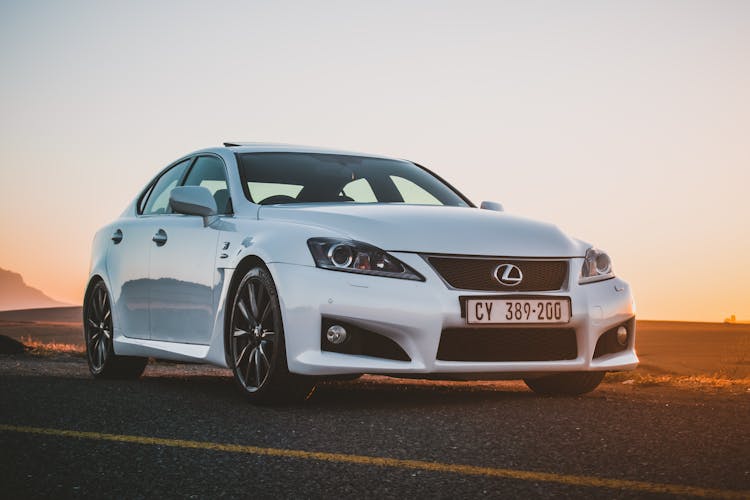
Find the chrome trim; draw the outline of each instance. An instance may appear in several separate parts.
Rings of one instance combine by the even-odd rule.
[[[337,268],[348,268],[354,260],[354,252],[352,246],[341,243],[336,244],[332,245],[327,253],[327,256],[331,263]],[[335,250],[340,247],[345,247],[349,248],[349,256],[346,262],[342,264],[337,263],[333,258],[333,254]]]
[[[513,264],[507,263],[496,266],[492,273],[492,277],[499,283],[504,286],[513,287],[520,285],[523,280],[523,273],[519,267]],[[510,275],[514,269],[518,271],[519,278],[512,278]],[[501,276],[498,274],[501,268],[505,269]]]

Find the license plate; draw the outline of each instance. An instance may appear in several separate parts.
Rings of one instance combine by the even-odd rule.
[[[466,299],[466,321],[470,324],[514,324],[537,323],[568,323],[571,315],[569,299]]]

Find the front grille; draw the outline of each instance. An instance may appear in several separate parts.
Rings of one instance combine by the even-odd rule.
[[[450,286],[457,289],[484,291],[520,291],[524,292],[541,291],[552,291],[559,290],[563,287],[568,274],[568,260],[526,260],[495,258],[473,258],[428,256],[427,260]],[[522,281],[517,286],[506,286],[497,281],[493,275],[500,264],[512,264],[518,267],[524,275]]]
[[[453,328],[443,330],[436,359],[446,361],[501,362],[542,361],[572,360],[576,358],[578,351],[575,330],[570,328]]]

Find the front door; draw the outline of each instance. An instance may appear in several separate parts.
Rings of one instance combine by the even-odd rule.
[[[156,234],[163,243],[152,245],[150,257],[150,327],[152,340],[200,344],[208,344],[212,330],[214,314],[213,293],[216,254],[219,231],[203,225],[203,218],[195,216],[171,215],[158,218]]]
[[[207,345],[210,341],[215,316],[214,287],[218,282],[216,261],[218,240],[220,231],[209,226],[204,228],[203,217],[175,214],[167,214],[155,218],[155,242],[150,251],[150,320],[151,340],[157,340]],[[216,200],[219,213],[226,215],[231,209],[227,188],[224,162],[216,156],[199,156],[192,165],[182,185],[206,187]]]

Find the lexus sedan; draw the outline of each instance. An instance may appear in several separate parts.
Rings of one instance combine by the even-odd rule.
[[[239,389],[253,402],[307,396],[317,381],[326,378],[355,378],[363,374],[446,379],[523,379],[532,390],[546,394],[581,394],[595,389],[607,372],[636,368],[634,302],[628,284],[615,275],[607,253],[563,233],[556,226],[504,213],[499,203],[485,202],[479,208],[439,176],[413,162],[381,156],[295,146],[246,143],[227,143],[183,156],[158,173],[115,221],[98,231],[94,239],[89,280],[84,301],[84,331],[89,369],[96,378],[134,378],[141,375],[149,357],[212,364],[231,369]]]

